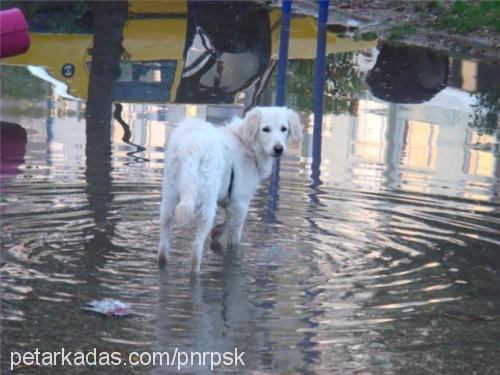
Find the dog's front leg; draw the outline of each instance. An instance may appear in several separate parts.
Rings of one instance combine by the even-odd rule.
[[[228,208],[228,212],[229,217],[226,223],[227,241],[227,246],[230,248],[234,248],[239,246],[241,238],[244,223],[247,215],[249,205],[250,201],[246,202],[231,202]]]
[[[160,242],[158,248],[158,262],[160,267],[163,267],[167,263],[170,251],[170,243],[174,222],[174,212],[176,203],[178,198],[176,194],[170,193],[171,190],[167,190],[165,193],[164,191],[161,206],[161,211]]]

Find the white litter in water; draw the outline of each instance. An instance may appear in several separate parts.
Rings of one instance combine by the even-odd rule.
[[[105,299],[99,301],[95,300],[90,302],[87,306],[82,309],[94,312],[104,315],[109,316],[119,317],[126,316],[132,314],[130,305],[117,300],[109,299]]]

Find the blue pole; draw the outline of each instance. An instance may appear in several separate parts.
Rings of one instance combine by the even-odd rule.
[[[286,103],[285,99],[287,67],[288,59],[289,36],[292,0],[283,0],[282,5],[282,12],[279,50],[278,73],[276,99],[275,104],[278,106],[284,106]],[[274,212],[276,208],[278,199],[280,164],[280,159],[275,159],[271,176],[270,193],[270,198],[268,206],[268,221],[273,222],[275,218]]]
[[[314,114],[313,141],[313,159],[311,167],[312,170],[313,188],[321,184],[320,175],[322,140],[323,100],[323,92],[326,68],[326,36],[328,16],[329,0],[319,0],[318,27],[316,65],[313,108]]]
[[[284,106],[285,104],[286,75],[287,71],[288,54],[290,21],[291,14],[291,10],[292,0],[283,0],[282,5],[281,32],[280,30],[279,60],[278,65],[278,75],[276,99],[276,106]]]

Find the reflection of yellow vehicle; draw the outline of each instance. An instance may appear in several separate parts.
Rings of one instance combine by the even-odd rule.
[[[125,73],[125,78],[130,71],[134,61],[145,62],[152,61],[169,61],[174,62],[174,79],[171,86],[177,87],[183,67],[183,56],[186,28],[186,3],[178,1],[168,2],[160,2],[159,6],[154,2],[130,1],[130,13],[143,13],[162,12],[170,14],[168,18],[158,18],[130,19],[126,24],[123,31],[124,37],[123,46],[125,51],[122,69]],[[67,34],[31,33],[31,46],[28,52],[19,56],[3,59],[2,62],[13,64],[32,65],[40,65],[45,66],[51,76],[67,84],[71,95],[86,99],[87,95],[93,38],[93,34]],[[154,81],[158,79],[152,71],[152,76],[144,78]],[[67,67],[73,67],[69,73]],[[171,101],[176,100],[174,95]]]
[[[125,51],[121,65],[121,76],[115,86],[115,99],[122,101],[147,101],[176,102],[178,98],[178,90],[181,86],[186,46],[191,38],[188,34],[188,4],[184,1],[153,2],[149,1],[129,1],[131,18],[125,23],[123,45]],[[31,47],[26,54],[1,60],[6,63],[45,66],[51,76],[67,84],[71,95],[86,99],[88,87],[93,34],[63,34],[31,33],[32,42]],[[316,22],[313,17],[292,17],[290,34],[289,59],[315,59],[316,37]],[[240,61],[236,57],[224,66],[222,81],[239,80],[231,84],[231,94],[237,88],[242,89],[255,74],[243,79],[236,76],[243,63],[248,63],[245,55],[240,53]],[[267,39],[270,45],[267,61],[278,58],[281,10],[275,9],[267,13],[271,36]],[[327,39],[327,53],[350,51],[373,46],[375,42],[358,42],[338,39],[329,32]],[[212,69],[215,75],[222,70],[217,66]],[[263,70],[255,66],[256,73],[261,74]],[[190,91],[192,87],[188,86],[184,91]]]

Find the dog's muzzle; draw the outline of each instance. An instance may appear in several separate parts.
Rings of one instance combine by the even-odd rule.
[[[282,156],[284,149],[282,145],[275,145],[273,148],[273,157],[278,157]]]

